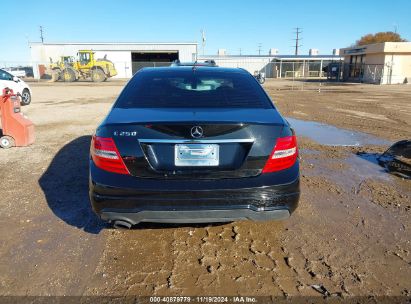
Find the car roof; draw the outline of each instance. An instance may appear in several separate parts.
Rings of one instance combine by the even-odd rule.
[[[178,59],[172,62],[171,66],[207,66],[218,67],[218,66],[214,60],[198,60],[191,62],[183,62]]]
[[[194,71],[192,70],[198,71],[211,72],[216,74],[223,73],[232,73],[249,74],[249,72],[241,68],[233,68],[221,67],[211,66],[197,65],[195,66],[179,66],[157,67],[146,67],[140,70],[139,71],[138,73],[142,72],[151,73],[156,73],[154,72],[162,73],[166,73],[184,71]]]

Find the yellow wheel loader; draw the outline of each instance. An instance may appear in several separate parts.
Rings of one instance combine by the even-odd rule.
[[[118,74],[113,63],[105,57],[102,59],[95,59],[94,52],[90,50],[81,50],[77,53],[78,57],[78,60],[68,60],[74,57],[62,56],[60,61],[56,64],[52,64],[50,68],[58,76],[56,81],[59,79],[63,81],[70,82],[76,81],[79,79],[90,79],[94,82],[100,82],[105,81],[109,78]],[[56,78],[52,73],[52,80]],[[63,58],[67,59],[65,62]]]
[[[59,61],[56,62],[58,63],[53,63],[51,57],[50,59],[50,63],[51,61],[49,68],[51,72],[51,78],[54,82],[59,80],[63,80],[63,78],[62,71],[66,69],[66,67],[73,67],[74,60],[75,60],[73,56],[61,56]]]

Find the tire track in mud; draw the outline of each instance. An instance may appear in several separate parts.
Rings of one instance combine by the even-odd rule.
[[[292,294],[297,290],[295,284],[297,274],[287,268],[278,234],[283,229],[280,223],[272,222],[268,225],[261,223],[240,222],[224,225],[216,225],[204,227],[179,227],[172,229],[155,229],[148,231],[135,230],[114,232],[106,247],[107,251],[99,266],[95,276],[101,278],[93,282],[87,293],[92,294],[101,293],[113,295],[136,294],[179,295],[196,295],[200,294],[219,295],[222,290],[227,294],[242,294],[245,290],[255,295],[264,294],[268,295],[273,294],[283,295]],[[109,281],[101,273],[113,274],[114,278]],[[116,246],[112,243],[131,244],[126,247]],[[106,263],[113,260],[113,256],[122,263]],[[163,243],[161,249],[152,244]],[[101,290],[100,286],[112,286]],[[147,265],[151,264],[150,271],[147,271]],[[152,256],[147,255],[146,251],[151,252]],[[150,250],[150,247],[156,247],[156,250]],[[119,248],[115,252],[111,248]],[[127,262],[128,266],[123,263]]]
[[[335,198],[335,201],[327,199],[327,205],[331,204],[333,212],[327,212],[335,222],[340,223],[340,229],[327,237],[323,231],[317,241],[317,248],[335,245],[341,242],[340,248],[330,251],[325,256],[317,255],[312,246],[301,246],[305,256],[311,261],[326,262],[326,268],[332,271],[321,281],[330,280],[329,287],[338,282],[334,287],[337,293],[342,291],[342,295],[359,295],[363,294],[395,295],[407,293],[406,278],[411,272],[411,268],[406,265],[394,262],[384,251],[388,248],[396,247],[401,244],[400,248],[410,247],[405,229],[408,216],[406,208],[382,208],[374,203],[366,191],[366,195],[356,190],[364,187],[364,180],[361,176],[349,177],[346,166],[337,179],[331,170],[326,170],[329,165],[326,160],[313,166],[306,166],[312,162],[302,162],[305,175],[302,183],[311,188],[322,187],[323,183],[334,185],[327,193],[328,198]],[[382,187],[384,193],[390,193],[385,196],[400,203],[402,199],[407,196],[403,191],[399,191],[398,185],[391,183],[386,178],[377,183],[385,186]],[[307,193],[311,198],[313,207],[324,208],[318,204],[318,196],[311,191],[306,191],[302,193]],[[328,221],[326,228],[336,229],[335,225]],[[311,262],[306,264],[306,269],[310,272],[313,268]],[[390,277],[395,276],[398,284],[392,284]],[[322,176],[320,180],[316,175],[319,171]],[[321,157],[321,155],[311,155],[311,157]],[[299,243],[303,244],[305,240],[301,239]],[[332,244],[334,237],[336,244]],[[377,175],[374,180],[379,180]],[[398,227],[401,232],[396,232]]]

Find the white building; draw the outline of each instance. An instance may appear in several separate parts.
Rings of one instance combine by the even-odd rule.
[[[139,69],[145,66],[166,65],[177,59],[181,61],[195,61],[197,56],[197,42],[179,43],[38,43],[30,43],[31,53],[31,61],[33,68],[34,77],[38,78],[42,77],[50,63],[50,60],[57,62],[61,56],[75,56],[79,50],[94,50],[96,58],[102,58],[107,54],[107,59],[111,60],[115,65],[118,74],[115,78],[130,78]]]
[[[396,84],[409,83],[411,78],[411,42],[385,42],[380,43],[344,48],[340,49],[340,53],[344,59],[344,68],[343,79],[347,81],[355,81],[368,83],[387,84]]]

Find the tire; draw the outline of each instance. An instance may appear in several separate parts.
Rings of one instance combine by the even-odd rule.
[[[101,82],[105,81],[107,77],[101,69],[96,69],[92,71],[91,76],[93,82]]]
[[[258,80],[260,84],[263,84],[265,81],[265,77],[260,77]]]
[[[0,147],[6,149],[10,148],[15,146],[15,142],[13,138],[9,136],[4,136],[0,138]]]
[[[31,96],[30,91],[26,88],[24,89],[23,90],[21,96],[21,105],[24,106],[29,105],[31,102]]]
[[[62,79],[61,72],[59,69],[54,69],[53,71],[52,69],[51,76],[51,80],[52,82],[56,82],[61,79]]]
[[[76,79],[76,75],[74,71],[70,68],[67,68],[62,71],[61,76],[62,80],[66,82],[74,82]]]

